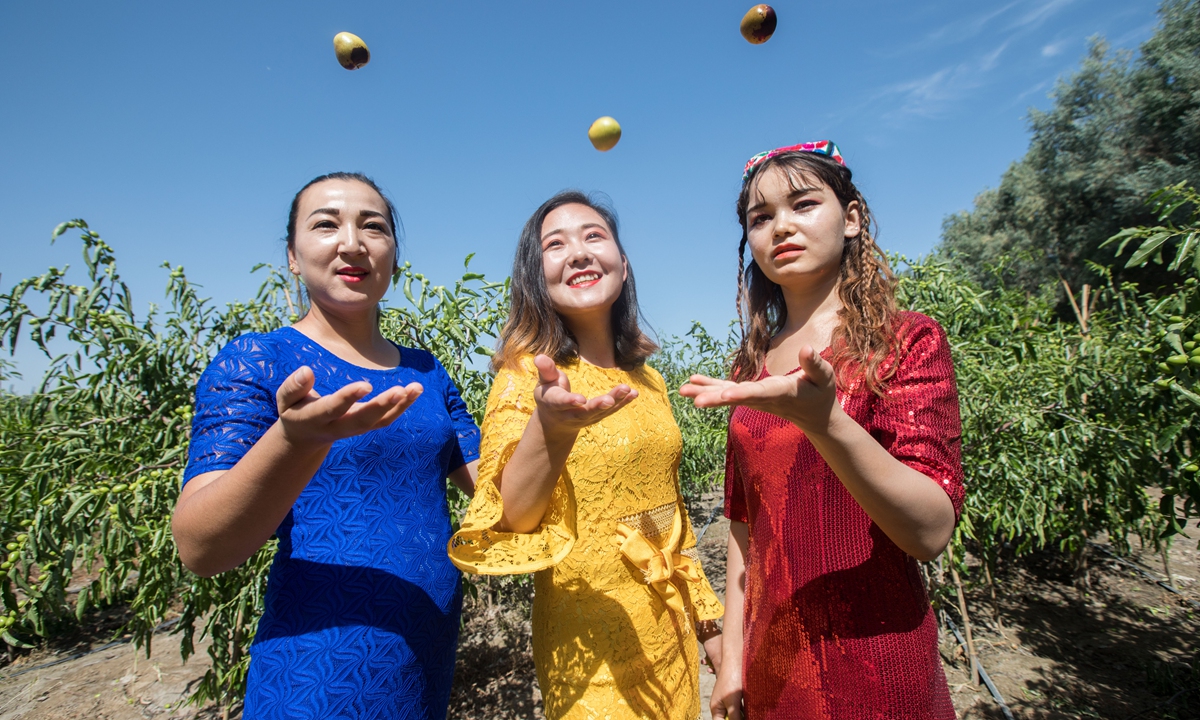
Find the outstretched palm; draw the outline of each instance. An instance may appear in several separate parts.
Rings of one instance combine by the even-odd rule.
[[[773,414],[793,422],[806,432],[826,427],[836,399],[836,387],[833,367],[810,346],[804,346],[799,353],[800,371],[789,375],[769,376],[756,381],[736,382],[711,378],[703,375],[694,375],[678,390],[682,396],[692,398],[697,409],[728,406],[743,406]]]
[[[372,386],[366,382],[351,383],[328,395],[322,396],[315,391],[313,371],[305,365],[292,373],[277,390],[277,406],[280,422],[287,437],[295,442],[320,445],[387,426],[416,401],[423,391],[423,387],[418,383],[389,388],[367,402],[357,402],[371,392]]]
[[[619,411],[637,397],[637,391],[624,384],[619,384],[607,393],[589,399],[580,394],[572,392],[568,376],[557,368],[552,359],[545,355],[537,355],[534,360],[539,376],[539,383],[534,392],[534,396],[540,418],[546,427],[559,431],[574,433]]]

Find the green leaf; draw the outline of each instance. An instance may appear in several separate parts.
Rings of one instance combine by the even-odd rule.
[[[1183,347],[1182,341],[1180,336],[1177,332],[1171,331],[1164,337],[1164,341],[1174,350],[1177,355],[1185,355],[1187,354]],[[1182,328],[1182,325],[1174,325],[1173,327]]]
[[[90,605],[91,593],[91,586],[87,585],[78,594],[76,601],[75,614],[77,621],[82,622],[85,614]]]
[[[83,508],[87,506],[92,501],[98,497],[85,493],[75,500],[62,520],[63,525],[69,525]]]
[[[1200,254],[1195,253],[1197,241],[1200,240],[1200,233],[1196,232],[1192,232],[1187,235],[1176,256],[1169,267],[1170,270],[1178,270],[1190,255],[1196,254],[1200,258]]]
[[[1200,396],[1188,389],[1177,383],[1172,383],[1171,387],[1174,391],[1198,406],[1200,406]]]
[[[1165,494],[1160,499],[1159,506],[1160,514],[1165,517],[1173,517],[1174,513],[1175,495]]]
[[[11,646],[23,649],[31,649],[36,647],[36,645],[30,642],[21,639],[15,636],[8,630],[4,630],[0,635],[0,640],[2,640]]]
[[[76,228],[87,229],[88,227],[87,223],[81,219],[74,219],[58,224],[52,232],[51,243],[52,243],[60,236],[69,229]]]
[[[1160,252],[1163,244],[1173,236],[1170,232],[1164,230],[1153,235],[1146,239],[1125,265],[1126,268],[1143,265],[1154,255]]]

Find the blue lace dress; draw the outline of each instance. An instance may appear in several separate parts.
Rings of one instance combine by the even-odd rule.
[[[277,531],[280,546],[268,579],[264,610],[252,648],[244,713],[246,720],[276,718],[445,718],[453,674],[461,604],[460,576],[444,550],[452,534],[444,486],[448,473],[478,457],[479,431],[445,369],[427,352],[402,347],[399,367],[386,370],[365,369],[342,360],[292,328],[265,334],[246,334],[219,351],[199,381],[185,482],[201,473],[231,468],[277,419],[275,392],[284,379],[303,364],[314,370],[316,391],[324,396],[353,381],[369,380],[375,394],[393,385],[421,382],[425,393],[389,427],[337,441]]]

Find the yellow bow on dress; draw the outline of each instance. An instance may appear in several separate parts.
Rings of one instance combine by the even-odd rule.
[[[672,531],[664,548],[660,549],[647,540],[639,531],[623,523],[617,523],[617,537],[613,539],[620,547],[621,553],[642,571],[648,585],[656,590],[666,605],[683,616],[685,629],[689,628],[688,616],[681,591],[670,581],[677,575],[688,582],[699,583],[701,578],[696,562],[690,557],[681,554],[677,550],[682,533],[682,522],[680,513],[676,510],[673,520]]]

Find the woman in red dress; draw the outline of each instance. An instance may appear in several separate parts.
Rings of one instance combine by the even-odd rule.
[[[723,660],[712,697],[713,717],[734,720],[780,718],[844,720],[953,719],[955,714],[938,654],[936,622],[916,563],[937,558],[949,541],[963,504],[959,407],[949,346],[943,329],[929,317],[895,308],[894,277],[871,235],[872,217],[835,144],[824,140],[755,155],[747,164],[737,207],[742,229],[738,302],[744,333],[729,382],[695,375],[680,391],[699,407],[733,406],[727,449],[725,514],[730,518]],[[747,246],[753,261],[745,268]]]

